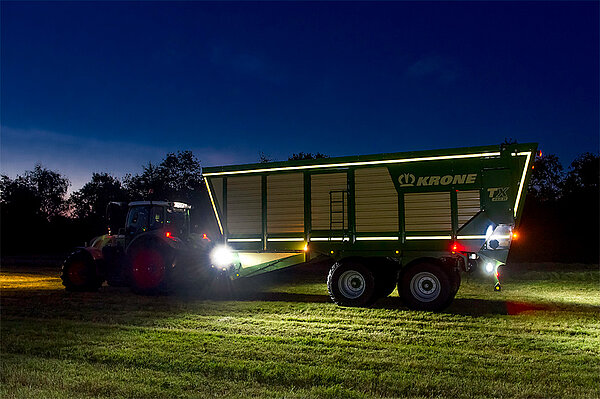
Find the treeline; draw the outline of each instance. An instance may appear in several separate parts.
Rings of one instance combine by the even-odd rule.
[[[509,260],[521,262],[571,262],[598,263],[599,259],[600,200],[599,196],[600,166],[598,154],[584,153],[577,157],[570,165],[565,171],[558,157],[551,154],[536,159],[529,187],[519,233],[520,237],[513,245]]]
[[[69,180],[61,174],[38,165],[13,179],[3,175],[0,182],[0,199],[2,224],[1,245],[2,255],[63,253],[73,247],[82,245],[93,237],[107,232],[106,209],[110,202],[126,202],[136,200],[164,200],[185,202],[204,210],[208,203],[207,193],[202,181],[200,161],[189,151],[180,151],[176,153],[170,153],[158,164],[147,163],[140,174],[128,174],[121,180],[107,173],[93,173],[91,180],[80,189],[68,196]],[[211,217],[197,222],[201,224],[212,221]]]
[[[159,164],[145,164],[141,173],[119,179],[107,173],[93,173],[91,180],[80,189],[68,196],[69,180],[61,174],[38,165],[13,179],[3,175],[0,180],[1,232],[1,255],[65,253],[71,248],[107,231],[106,208],[110,201],[157,200],[183,201],[202,211],[193,213],[200,218],[193,222],[212,230],[213,217],[201,217],[210,211],[208,197],[202,181],[200,161],[189,150],[169,153]],[[565,171],[556,155],[547,155],[536,159],[526,201],[519,239],[514,245],[511,254],[511,261],[536,262],[576,262],[597,263],[599,255],[599,192],[600,170],[598,154],[584,153],[577,157]],[[299,153],[290,155],[289,160],[324,158],[324,154]],[[271,162],[264,154],[260,154],[259,162]]]

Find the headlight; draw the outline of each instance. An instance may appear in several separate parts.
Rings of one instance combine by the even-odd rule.
[[[230,248],[224,245],[221,245],[214,248],[211,252],[211,260],[214,265],[218,267],[224,267],[228,266],[233,263],[234,259],[234,255]]]

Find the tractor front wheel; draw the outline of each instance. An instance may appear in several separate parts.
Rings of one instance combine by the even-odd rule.
[[[158,248],[146,247],[139,247],[132,251],[130,258],[131,266],[131,286],[134,291],[141,294],[153,294],[164,293],[168,291],[168,282],[173,264],[166,250],[162,250]]]
[[[103,283],[103,279],[98,275],[94,260],[90,254],[84,251],[77,251],[68,256],[62,265],[61,274],[62,283],[65,287],[66,290],[74,292],[97,291]]]

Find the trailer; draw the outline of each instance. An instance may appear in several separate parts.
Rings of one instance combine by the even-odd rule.
[[[497,270],[505,263],[522,214],[526,190],[538,144],[529,143],[332,158],[203,168],[203,172],[215,216],[222,235],[222,242],[212,253],[213,264],[229,273],[232,279],[252,276],[325,257],[335,260],[327,279],[328,290],[334,302],[343,306],[368,306],[381,297],[389,295],[396,287],[405,304],[413,309],[438,310],[449,305],[459,289],[462,272],[483,270],[496,278],[496,289],[500,289]]]

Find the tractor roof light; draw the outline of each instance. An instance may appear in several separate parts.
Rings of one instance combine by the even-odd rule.
[[[181,202],[172,202],[173,208],[180,209],[191,209],[192,207],[188,204]]]

